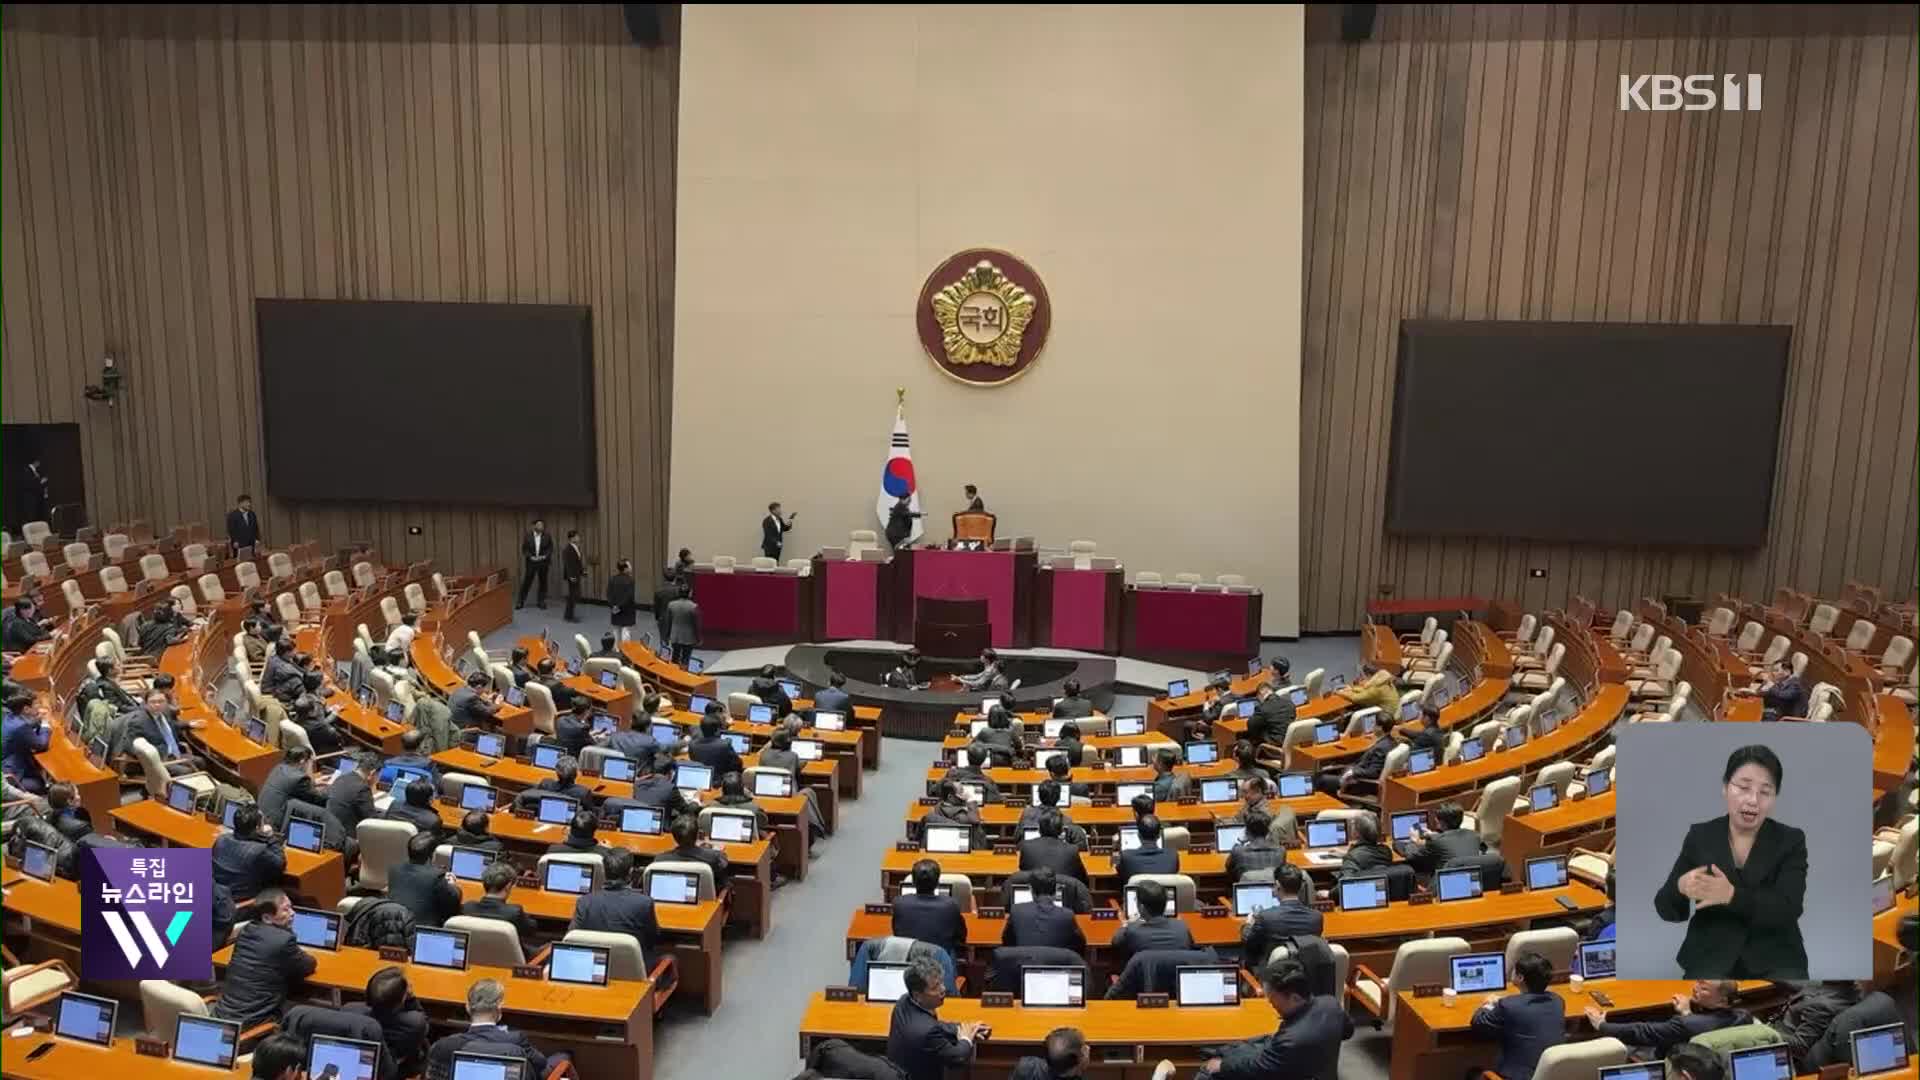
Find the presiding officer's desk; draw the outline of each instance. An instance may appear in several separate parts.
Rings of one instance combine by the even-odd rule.
[[[307,949],[318,965],[305,986],[331,992],[335,1002],[363,998],[368,979],[384,967],[399,966],[405,971],[410,988],[432,1019],[441,1024],[464,1025],[467,989],[478,979],[493,978],[506,989],[501,1023],[530,1036],[546,1053],[570,1052],[582,1076],[651,1078],[653,1065],[652,983],[646,980],[614,981],[600,987],[515,978],[511,969],[473,965],[464,971],[383,960],[374,949],[344,947],[336,951]],[[232,963],[232,944],[213,954],[217,970]]]
[[[984,1008],[978,998],[949,997],[939,1008],[939,1019],[948,1022],[980,1021],[990,1026],[992,1035],[978,1046],[973,1064],[946,1072],[946,1076],[983,1080],[1004,1080],[1019,1057],[1039,1054],[1050,1031],[1067,1025],[1079,1029],[1092,1049],[1088,1077],[1148,1077],[1159,1059],[1171,1059],[1183,1067],[1178,1075],[1186,1076],[1206,1060],[1200,1051],[1274,1033],[1280,1021],[1265,998],[1245,998],[1235,1006],[1183,1008],[1173,1003],[1165,1009],[1141,1010],[1133,1000],[1098,1000],[1096,988],[1089,985],[1087,1003],[1081,1008]],[[800,1052],[804,1057],[818,1040],[840,1037],[883,1052],[894,1004],[886,1002],[828,1002],[823,991],[814,994],[800,1026]]]
[[[119,829],[136,837],[152,838],[167,846],[210,849],[221,833],[220,825],[199,814],[186,815],[158,801],[147,799],[112,810],[112,816]],[[332,910],[346,894],[343,855],[338,851],[326,850],[316,853],[285,846],[286,869],[283,879],[292,893],[318,907]]]
[[[136,1055],[133,1037],[117,1036],[110,1047],[102,1047],[35,1031],[15,1037],[17,1025],[10,1025],[0,1037],[0,1076],[10,1080],[70,1080],[74,1077],[95,1076],[122,1076],[153,1080],[214,1080],[225,1077],[243,1080],[253,1075],[251,1065],[238,1062],[226,1070],[168,1059]],[[28,1056],[51,1042],[54,1047],[30,1062]]]
[[[678,981],[673,993],[698,999],[705,1014],[712,1015],[722,1001],[722,928],[725,921],[725,906],[717,899],[693,904],[655,902],[653,908],[664,948],[671,950],[678,966]],[[519,905],[537,923],[544,939],[549,936],[556,940],[564,935],[580,897],[574,894],[551,892],[535,887],[517,885],[508,893],[507,902]],[[485,895],[480,882],[459,881],[463,902],[475,901]],[[531,957],[535,952],[531,943],[522,941],[525,952]]]
[[[1409,991],[1399,992],[1389,1071],[1390,1080],[1422,1080],[1465,1075],[1470,1065],[1490,1069],[1498,1051],[1498,1043],[1471,1034],[1471,1017],[1485,1000],[1516,992],[1510,987],[1500,995],[1460,994],[1451,1006],[1441,996],[1416,997]],[[1588,1038],[1592,1033],[1582,1013],[1590,1005],[1596,1005],[1592,991],[1604,992],[1614,1004],[1605,1010],[1610,1021],[1654,1019],[1672,1014],[1671,998],[1690,995],[1694,983],[1684,980],[1625,980],[1608,978],[1587,981],[1579,994],[1565,980],[1549,988],[1562,998],[1568,1025]],[[1740,981],[1741,1005],[1752,1012],[1757,1005],[1784,999],[1784,993],[1765,980]]]

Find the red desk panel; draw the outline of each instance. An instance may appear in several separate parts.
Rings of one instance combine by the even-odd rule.
[[[1126,590],[1122,651],[1126,655],[1143,659],[1201,667],[1236,667],[1258,652],[1261,593],[1196,592],[1174,589],[1142,589],[1130,587]]]
[[[817,636],[823,640],[883,640],[888,638],[890,629],[884,617],[885,611],[883,581],[891,567],[889,563],[848,561],[843,559],[825,560],[816,557],[813,563],[814,573],[821,596],[821,633]]]
[[[1012,647],[1025,642],[1016,640],[1016,582],[1020,559],[1015,552],[967,551],[921,548],[912,550],[911,598],[927,597],[944,599],[985,598],[988,602],[993,646]],[[1028,552],[1025,561],[1031,566],[1032,555]]]
[[[1038,575],[1035,612],[1035,645],[1110,653],[1118,652],[1123,574],[1120,570],[1041,569]]]
[[[808,605],[810,578],[794,574],[741,569],[731,573],[696,571],[693,581],[693,598],[699,606],[703,646],[722,647],[798,642],[805,640],[809,632]]]

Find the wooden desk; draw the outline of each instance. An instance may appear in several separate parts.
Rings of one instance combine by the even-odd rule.
[[[833,775],[832,762],[842,762],[836,780],[838,792],[850,799],[859,799],[862,789],[865,754],[863,744],[877,737],[873,733],[855,730],[841,731],[823,731],[804,727],[797,737],[822,743],[823,759],[804,764],[803,772],[808,778]],[[741,719],[731,719],[726,729],[727,733],[744,735],[753,747],[764,747],[776,730],[774,725],[752,723]],[[666,718],[690,737],[697,732],[700,717],[686,711],[676,711]]]
[[[884,853],[881,872],[883,893],[890,898],[905,882],[915,861],[930,857],[940,864],[944,872],[963,873],[976,882],[997,887],[1018,870],[1018,853],[999,855],[986,850],[960,854],[944,854],[894,849]],[[1224,895],[1227,887],[1225,853],[1182,853],[1179,872],[1193,878],[1202,896]],[[1112,856],[1082,854],[1096,902],[1118,898],[1125,883],[1119,880]],[[1323,861],[1311,860],[1303,849],[1288,849],[1288,862],[1310,875],[1331,876],[1339,870],[1340,860]]]
[[[1151,783],[1157,774],[1151,766],[1112,768],[1083,766],[1070,771],[1071,782],[1087,784],[1096,794],[1114,795],[1119,784],[1134,783]],[[1027,794],[1051,778],[1045,769],[1021,769],[996,767],[985,770],[985,775],[994,781],[1004,794]],[[1176,765],[1176,772],[1192,777],[1196,781],[1225,776],[1237,770],[1237,764],[1229,759],[1205,765]],[[940,765],[929,766],[926,775],[928,788],[945,777],[948,769]]]
[[[1548,735],[1532,739],[1519,748],[1492,753],[1476,761],[1443,766],[1417,776],[1402,774],[1388,778],[1382,785],[1382,808],[1389,813],[1429,806],[1476,794],[1491,780],[1510,775],[1528,776],[1547,764],[1572,758],[1608,733],[1627,702],[1628,692],[1623,685],[1611,683],[1599,686],[1585,706]]]
[[[1207,836],[1209,841],[1219,820],[1237,818],[1243,803],[1236,799],[1233,803],[1201,804],[1156,803],[1155,812],[1165,826],[1185,826]],[[1064,809],[1066,819],[1091,831],[1116,834],[1119,827],[1136,823],[1132,808],[1125,805],[1102,807],[1075,805]],[[986,804],[978,807],[982,825],[990,836],[1017,842],[1015,832],[1024,809],[1000,804]],[[1346,804],[1333,796],[1317,793],[1300,798],[1268,800],[1293,810],[1299,820],[1321,813],[1346,808]],[[925,818],[930,807],[917,801],[907,808],[908,839],[917,836],[916,824]]]
[[[1903,894],[1896,897],[1894,906],[1873,919],[1873,976],[1875,984],[1885,987],[1892,983],[1901,968],[1911,968],[1914,959],[1911,954],[1904,955],[1897,937],[1898,924],[1902,917],[1920,912],[1920,898]],[[1911,983],[1912,977],[1909,973],[1906,980]]]
[[[725,907],[718,899],[695,904],[655,903],[654,910],[664,944],[675,955],[680,977],[673,993],[689,995],[700,1000],[704,1012],[711,1016],[720,1004],[723,968],[721,961],[721,930],[725,920]],[[555,941],[564,935],[579,899],[578,895],[548,892],[542,889],[517,886],[509,894],[508,901],[521,906]],[[480,882],[460,881],[463,902],[480,899],[484,894]],[[534,951],[530,944],[523,943],[530,957]]]
[[[1183,1008],[1173,1003],[1165,1010],[1140,1010],[1133,1001],[1090,1000],[1081,1008],[982,1008],[979,999],[951,997],[939,1008],[940,1019],[950,1022],[983,1021],[992,1027],[992,1037],[979,1047],[975,1061],[963,1070],[949,1070],[947,1075],[988,1080],[1004,1080],[1017,1058],[1033,1053],[1051,1031],[1064,1025],[1079,1028],[1093,1049],[1088,1077],[1147,1077],[1159,1059],[1168,1058],[1183,1066],[1179,1075],[1188,1075],[1202,1062],[1201,1048],[1232,1043],[1272,1033],[1279,1026],[1276,1014],[1264,998],[1243,999],[1237,1007]],[[814,994],[800,1027],[800,1053],[805,1057],[817,1039],[840,1038],[860,1043],[885,1043],[893,1005],[885,1002],[827,1002],[824,993]]]
[[[220,827],[204,817],[185,815],[157,801],[148,799],[112,810],[113,819],[125,830],[161,841],[167,846],[210,848],[220,834]],[[345,895],[344,861],[340,852],[331,850],[313,853],[286,846],[286,869],[284,877],[293,892],[319,907],[332,910]]]
[[[1527,858],[1568,853],[1575,845],[1602,851],[1613,840],[1616,792],[1610,788],[1600,796],[1565,802],[1551,810],[1509,817],[1504,828],[1501,848],[1512,880],[1525,880],[1524,867]]]
[[[644,680],[659,692],[668,695],[678,706],[685,706],[690,696],[696,694],[712,697],[717,696],[717,682],[713,677],[689,672],[656,655],[638,642],[630,641],[621,644],[621,651],[628,665],[641,672]]]
[[[30,963],[61,959],[76,973],[81,970],[81,914],[78,882],[62,878],[42,882],[25,876],[9,867],[0,881],[0,889],[4,894],[4,915],[9,925],[23,929],[26,939],[25,962]]]
[[[96,829],[109,834],[115,830],[110,814],[120,803],[119,777],[111,768],[94,766],[83,749],[69,739],[65,724],[51,724],[48,749],[34,755],[49,782],[64,781],[75,784],[82,805],[87,809]]]
[[[160,1080],[207,1080],[218,1077],[231,1077],[241,1080],[252,1076],[251,1065],[238,1064],[225,1071],[205,1066],[136,1055],[132,1037],[117,1037],[110,1047],[99,1047],[38,1032],[15,1038],[10,1025],[0,1039],[0,1076],[12,1080],[66,1080],[99,1072],[108,1076],[122,1075]],[[48,1042],[56,1047],[30,1063],[26,1057]]]
[[[437,1023],[464,1026],[466,990],[482,977],[496,979],[505,990],[503,1022],[531,1036],[546,1052],[569,1051],[582,1075],[651,1078],[653,1065],[651,983],[645,980],[611,982],[602,988],[514,978],[511,969],[471,965],[465,972],[381,960],[376,950],[346,947],[337,951],[307,950],[318,966],[306,984],[327,989],[344,998],[361,998],[369,978],[384,967],[399,966],[405,971],[410,987]],[[213,955],[217,970],[231,964],[233,948],[230,944]]]
[[[1463,994],[1449,1007],[1442,997],[1415,998],[1409,990],[1399,994],[1389,1071],[1390,1080],[1423,1080],[1464,1075],[1469,1066],[1491,1068],[1498,1044],[1472,1036],[1470,1029],[1472,1015],[1486,999],[1503,995]],[[1588,981],[1577,995],[1566,982],[1549,988],[1562,997],[1569,1029],[1589,1038],[1593,1032],[1583,1015],[1594,989],[1606,993],[1615,1005],[1607,1010],[1609,1020],[1644,1019],[1672,1014],[1671,997],[1690,994],[1693,984],[1684,980],[1630,980],[1608,979]],[[1753,1008],[1751,995],[1762,993],[1779,997],[1764,980],[1740,982],[1743,1007]]]
[[[1176,698],[1158,697],[1149,700],[1146,707],[1146,726],[1149,731],[1164,731],[1172,720],[1201,710],[1211,696],[1203,683],[1189,693]],[[1252,696],[1259,683],[1268,681],[1269,670],[1264,669],[1258,673],[1238,676],[1230,682],[1230,692],[1238,697]]]

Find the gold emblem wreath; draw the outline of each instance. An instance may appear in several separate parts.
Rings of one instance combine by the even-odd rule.
[[[950,362],[956,365],[985,364],[1009,368],[1018,362],[1024,332],[1036,311],[1037,299],[1009,279],[988,260],[983,259],[954,282],[934,294],[930,303],[942,331],[944,349]],[[967,300],[982,292],[997,298],[1004,310],[1004,325],[998,335],[988,341],[975,341],[964,334],[961,323]]]

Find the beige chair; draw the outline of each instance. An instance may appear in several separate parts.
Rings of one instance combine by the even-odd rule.
[[[803,558],[792,558],[787,561],[786,568],[801,576],[810,576],[811,570],[811,561]]]
[[[1462,826],[1475,829],[1490,851],[1498,851],[1503,835],[1505,822],[1511,814],[1521,786],[1521,776],[1507,776],[1492,782],[1483,789],[1482,796],[1475,813],[1467,816]]]
[[[110,565],[102,569],[98,576],[102,589],[109,595],[121,595],[129,592],[129,587],[123,572],[119,566]],[[23,570],[36,577],[45,577],[44,573],[35,574],[30,561],[23,561]],[[29,553],[28,560],[38,553]],[[44,558],[40,560],[44,567]]]
[[[715,806],[707,806],[700,809],[697,820],[699,834],[704,837],[711,836],[711,822],[716,817],[730,817],[744,820],[749,831],[749,836],[756,840],[762,838],[758,830],[756,815],[749,809]]]
[[[716,898],[717,894],[712,868],[704,862],[685,860],[656,859],[643,868],[642,889],[650,893],[651,880],[657,872],[673,872],[693,874],[697,879],[697,899],[702,902]]]
[[[756,571],[770,571],[777,570],[779,566],[778,560],[764,556],[751,557],[750,568]]]
[[[1139,571],[1135,573],[1134,584],[1138,587],[1144,587],[1149,586],[1157,588],[1164,583],[1160,573],[1153,571]]]
[[[1369,707],[1364,709],[1354,710],[1350,713],[1342,733],[1344,737],[1358,737],[1364,733],[1368,724],[1372,723],[1374,731],[1381,731],[1390,725],[1390,720],[1383,715],[1383,710],[1377,707]]]
[[[1538,630],[1539,619],[1533,613],[1524,613],[1519,621],[1515,630],[1511,633],[1504,633],[1497,635],[1511,642],[1530,642]]]
[[[1168,850],[1178,852],[1186,852],[1191,844],[1191,830],[1185,826],[1167,826],[1163,829],[1162,838],[1162,846]]]
[[[1710,612],[1706,626],[1707,634],[1713,638],[1725,638],[1731,633],[1736,617],[1735,613],[1732,609],[1725,607],[1719,607]]]
[[[1335,986],[1335,998],[1344,1004],[1351,976],[1351,957],[1348,951],[1343,945],[1336,943],[1327,943],[1334,962]],[[1268,955],[1264,963],[1270,964],[1277,960],[1290,958],[1292,954],[1291,945],[1277,945]]]
[[[1629,1049],[1617,1038],[1606,1037],[1555,1045],[1543,1051],[1533,1073],[1534,1080],[1592,1080],[1602,1067],[1627,1063]]]
[[[444,929],[467,932],[467,957],[470,964],[494,967],[514,967],[526,964],[526,957],[516,926],[511,922],[501,919],[476,916],[457,915],[448,918],[443,922]]]
[[[367,561],[360,561],[353,564],[352,571],[355,587],[361,589],[371,589],[377,584],[379,577],[371,563]]]
[[[613,671],[617,673],[621,665],[619,660],[607,657],[594,657],[585,661],[582,667],[582,671],[585,676],[597,683],[602,673],[608,671]]]
[[[1876,628],[1872,622],[1866,619],[1856,619],[1851,626],[1844,644],[1845,651],[1854,652],[1864,652],[1870,644]]]
[[[449,594],[449,588],[443,575],[436,571],[431,573],[429,579],[434,591],[434,599],[446,600]]]
[[[1790,669],[1795,676],[1803,676],[1809,663],[1808,654],[1796,650],[1791,653],[1789,659]]]
[[[1765,627],[1757,621],[1749,620],[1742,627],[1733,645],[1734,651],[1744,656],[1749,656],[1758,651]]]
[[[878,536],[874,530],[862,529],[850,531],[847,549],[849,559],[858,559],[862,551],[876,549],[879,543]]]
[[[1309,701],[1322,696],[1326,673],[1324,668],[1315,668],[1308,671],[1301,684]]]
[[[728,693],[726,701],[728,716],[734,719],[742,720],[747,719],[751,705],[764,704],[758,696],[749,693],[736,691]]]
[[[426,595],[422,587],[416,582],[407,582],[402,591],[406,610],[415,614],[421,614],[425,612],[427,607]]]
[[[570,929],[561,939],[561,943],[606,947],[609,952],[608,978],[610,982],[631,982],[644,980],[651,977],[644,965],[644,955],[640,941],[633,934]],[[666,952],[664,948],[656,951]]]
[[[1411,745],[1404,743],[1399,743],[1390,748],[1382,766],[1381,778],[1383,779],[1405,773],[1411,753]]]
[[[591,644],[584,634],[576,633],[573,637],[573,642],[578,659],[582,662],[592,658],[593,648]]]
[[[1401,681],[1407,685],[1425,687],[1445,677],[1456,647],[1452,641],[1444,641],[1439,645],[1438,650],[1430,660],[1416,660],[1408,665],[1408,670],[1403,676]]]
[[[1572,927],[1518,931],[1510,936],[1505,952],[1505,968],[1510,973],[1515,971],[1515,963],[1525,951],[1538,952],[1549,961],[1556,972],[1571,971],[1575,954],[1579,944],[1579,934]]]
[[[342,599],[346,598],[350,591],[347,585],[345,576],[340,570],[329,570],[323,575],[322,582],[326,595],[331,598]]]
[[[226,592],[218,576],[213,574],[203,574],[198,580],[201,596],[204,601],[210,605],[216,605],[226,600]]]
[[[1409,650],[1416,650],[1423,654],[1429,651],[1435,636],[1440,632],[1437,617],[1429,616],[1423,620],[1421,628],[1415,635],[1399,635],[1403,653]]]
[[[1541,769],[1528,787],[1529,791],[1534,787],[1545,785],[1553,787],[1558,798],[1564,800],[1578,770],[1578,764],[1570,761],[1563,761],[1550,764]]]
[[[531,712],[531,723],[534,730],[543,734],[552,735],[555,730],[556,709],[550,690],[540,683],[531,681],[524,687],[527,697],[527,705]]]
[[[300,605],[292,593],[283,591],[277,594],[274,602],[280,621],[289,628],[298,627],[303,621]]]
[[[181,550],[182,558],[188,572],[193,573],[202,572],[208,561],[208,550],[206,545],[201,543],[186,544]]]
[[[306,731],[299,723],[289,718],[278,720],[280,744],[283,748],[301,748],[312,754],[314,748]]]
[[[1384,979],[1362,964],[1357,967],[1350,991],[1350,998],[1371,1016],[1376,1027],[1392,1034],[1399,995],[1419,984],[1446,984],[1450,975],[1449,962],[1452,957],[1468,954],[1471,948],[1465,938],[1449,936],[1409,941],[1399,945],[1388,973]]]
[[[1617,649],[1626,643],[1633,628],[1634,617],[1630,609],[1620,608],[1616,613],[1607,635]]]
[[[457,801],[463,787],[469,785],[492,786],[490,778],[483,775],[452,771],[441,774],[440,785],[441,794],[445,797]]]
[[[1068,550],[1073,562],[1073,568],[1082,570],[1091,569],[1093,556],[1098,544],[1090,540],[1075,540],[1070,542]]]
[[[289,555],[285,552],[275,552],[268,555],[268,571],[271,578],[277,581],[292,578],[295,573],[294,563]]]
[[[1221,574],[1216,576],[1215,583],[1226,587],[1245,586],[1247,582],[1245,576],[1240,574]]]
[[[70,613],[82,611],[87,607],[88,603],[78,582],[70,578],[60,582],[62,594]]]
[[[1920,818],[1910,817],[1902,824],[1887,863],[1887,869],[1891,873],[1895,890],[1903,889],[1916,880],[1916,874],[1920,869],[1920,843],[1917,843],[1916,829],[1920,827]]]
[[[1173,584],[1192,587],[1200,584],[1203,580],[1200,574],[1189,572],[1181,572],[1174,575]]]
[[[1757,666],[1763,669],[1769,668],[1775,663],[1786,658],[1791,646],[1791,641],[1786,636],[1776,634],[1768,644],[1761,656]]]
[[[379,600],[379,605],[386,628],[390,630],[402,622],[402,612],[398,603],[392,596],[384,596]]]
[[[1676,683],[1673,695],[1667,702],[1653,710],[1637,714],[1631,717],[1631,722],[1652,723],[1662,723],[1671,722],[1679,718],[1691,701],[1692,687],[1690,682],[1683,680]]]
[[[1914,651],[1914,642],[1908,637],[1897,635],[1891,638],[1879,661],[1875,665],[1882,675],[1893,676],[1902,673],[1912,660]]]
[[[383,891],[387,888],[390,868],[408,861],[407,849],[408,843],[418,830],[411,824],[401,821],[370,817],[359,822],[355,833],[360,849],[359,885],[364,889]]]
[[[1198,910],[1197,888],[1193,878],[1185,874],[1135,874],[1122,885],[1136,885],[1150,880],[1164,887],[1173,899],[1175,912],[1184,913]]]
[[[1553,648],[1557,644],[1555,628],[1550,624],[1540,627],[1530,651],[1513,654],[1513,661],[1516,671],[1524,672],[1544,667],[1547,658],[1551,657]]]
[[[164,557],[156,553],[142,556],[139,562],[142,579],[146,581],[158,582],[164,580],[169,576]]]
[[[1451,636],[1446,630],[1436,630],[1427,647],[1410,646],[1402,650],[1404,656],[1408,658],[1404,666],[1405,671],[1435,671],[1441,654],[1445,652]]]
[[[1575,846],[1570,853],[1568,866],[1570,878],[1577,879],[1598,888],[1604,888],[1606,877],[1613,867],[1613,855],[1609,852],[1600,852]]]
[[[237,584],[243,591],[257,589],[261,586],[262,581],[256,564],[250,561],[235,563],[234,570]]]
[[[1558,676],[1559,668],[1565,653],[1565,643],[1555,642],[1547,653],[1544,662],[1539,669],[1519,672],[1513,676],[1512,684],[1515,688],[1525,690],[1546,690]],[[1552,629],[1549,625],[1542,633],[1542,637]]]
[[[715,573],[731,573],[735,572],[737,560],[733,555],[714,555],[712,566]]]
[[[63,545],[62,554],[66,565],[76,573],[86,572],[90,568],[92,561],[92,553],[88,544],[76,542]]]
[[[176,1035],[178,1019],[182,1016],[204,1016],[209,1014],[210,1002],[198,994],[174,983],[160,980],[140,980],[138,986],[144,1035],[154,1040],[171,1043]],[[274,1025],[270,1022],[264,1026],[264,1031],[271,1031]],[[249,1032],[241,1038],[257,1037],[257,1033]]]
[[[173,587],[168,593],[174,598],[178,612],[189,617],[197,616],[198,608],[192,591],[188,586],[181,584]],[[70,581],[62,584],[71,584]]]
[[[113,532],[105,535],[101,540],[106,562],[120,562],[131,543],[131,538],[125,533]]]
[[[1313,744],[1314,731],[1319,721],[1314,718],[1294,720],[1287,728],[1282,740],[1281,753],[1287,769],[1294,769],[1298,766],[1294,759],[1295,748]]]
[[[26,522],[22,528],[22,537],[25,543],[31,547],[38,548],[53,535],[53,530],[47,520]]]
[[[322,609],[324,602],[321,592],[315,583],[308,581],[300,584],[298,588],[300,607],[303,612],[316,613]]]
[[[1682,655],[1676,650],[1669,648],[1659,656],[1654,665],[1652,678],[1630,678],[1626,682],[1630,697],[1636,699],[1671,696],[1676,690]]]
[[[79,979],[65,963],[58,959],[10,967],[0,974],[0,1000],[4,1000],[4,1016],[9,1024],[17,1017],[50,1004],[64,992],[78,988]]]
[[[210,798],[217,790],[217,784],[207,773],[199,772],[176,776],[170,774],[159,751],[143,737],[137,737],[132,740],[130,749],[142,772],[142,781],[149,797],[164,802],[170,782],[181,782],[193,789],[197,799]]]
[[[1816,635],[1825,636],[1831,633],[1840,616],[1840,611],[1836,606],[1825,603],[1815,605],[1807,624],[1807,630]]]

